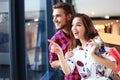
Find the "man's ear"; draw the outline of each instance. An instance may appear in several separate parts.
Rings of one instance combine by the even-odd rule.
[[[71,20],[72,18],[72,14],[68,14],[67,17],[68,20]]]

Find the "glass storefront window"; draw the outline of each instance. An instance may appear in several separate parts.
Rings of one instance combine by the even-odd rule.
[[[27,77],[28,75],[28,80],[34,80],[32,79],[36,80],[39,79],[46,73],[48,65],[47,64],[48,60],[47,59],[48,48],[46,47],[48,47],[47,40],[47,34],[46,23],[46,19],[45,21],[46,17],[45,15],[46,13],[46,0],[25,0],[25,38],[26,46],[27,62],[27,68],[28,72],[26,73],[28,73]]]
[[[9,35],[10,31],[9,30],[9,26],[10,28],[9,23],[9,4],[8,0],[0,0],[0,80],[10,80],[10,60],[11,62],[10,57],[10,51],[9,48],[10,50],[9,42],[10,44]]]

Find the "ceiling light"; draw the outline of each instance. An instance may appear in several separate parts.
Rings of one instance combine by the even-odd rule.
[[[92,12],[90,13],[93,15],[96,13]]]
[[[109,16],[105,16],[105,19],[109,19],[110,17]]]
[[[35,18],[34,21],[36,22],[40,19],[37,18]]]
[[[116,20],[116,22],[119,22],[119,20]]]

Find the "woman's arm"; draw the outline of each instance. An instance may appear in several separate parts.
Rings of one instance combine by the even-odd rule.
[[[60,46],[56,43],[50,40],[47,40],[52,44],[51,47],[51,52],[56,53],[59,59],[59,62],[62,69],[65,74],[69,74],[71,72],[70,69],[70,68],[63,54],[63,52]]]
[[[64,53],[58,55],[58,56],[60,63],[62,69],[65,74],[70,74],[71,70],[70,72],[70,68],[63,54]]]
[[[94,53],[93,52],[92,56],[98,63],[108,68],[112,68],[110,69],[115,70],[117,66],[116,64],[117,63],[109,60],[110,59],[104,58],[99,56]]]
[[[100,64],[108,68],[112,68],[110,69],[115,70],[117,66],[116,62],[110,60],[106,58],[98,56],[95,52],[96,48],[98,48],[98,44],[92,40],[91,41],[91,51],[90,52],[93,58]]]

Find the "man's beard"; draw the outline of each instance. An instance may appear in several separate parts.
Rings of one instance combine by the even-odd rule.
[[[66,24],[63,25],[59,28],[57,30],[65,29],[64,28],[68,25]]]

